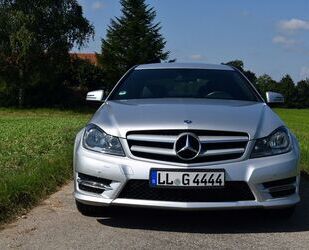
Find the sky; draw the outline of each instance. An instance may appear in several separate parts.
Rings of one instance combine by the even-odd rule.
[[[284,74],[290,74],[295,82],[309,77],[309,0],[197,0],[145,0],[148,5],[155,8],[157,13],[156,22],[160,22],[162,27],[161,32],[167,41],[166,50],[170,51],[170,59],[176,58],[178,62],[193,62],[218,63],[226,62],[237,59],[244,60],[245,68],[257,73],[257,75],[268,74],[276,80],[280,80]],[[94,25],[96,34],[94,40],[89,42],[88,46],[82,48],[79,52],[101,52],[101,39],[105,37],[107,28],[110,23],[111,18],[121,15],[121,7],[118,0],[78,0],[83,7],[85,17]]]

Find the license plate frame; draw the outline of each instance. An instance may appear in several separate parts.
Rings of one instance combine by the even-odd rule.
[[[151,168],[149,172],[149,184],[151,188],[160,188],[164,189],[169,188],[169,189],[173,188],[182,189],[221,189],[226,187],[226,173],[225,169],[185,169],[187,170],[181,169],[169,169]],[[154,177],[154,173],[158,173],[159,172],[170,173],[177,172],[182,174],[193,173],[221,173],[223,174],[223,185],[213,185],[215,186],[209,185],[198,185],[200,186],[194,185],[187,186],[181,185],[163,185],[153,184],[152,181]]]

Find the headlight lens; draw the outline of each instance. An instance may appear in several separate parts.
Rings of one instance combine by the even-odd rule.
[[[88,149],[93,151],[100,152],[108,154],[123,156],[124,156],[124,153],[120,142],[118,138],[107,134],[97,126],[92,124],[91,124],[86,127],[86,128],[83,139],[83,146]]]
[[[251,154],[251,158],[255,158],[268,156],[281,154],[289,152],[291,149],[291,141],[289,132],[286,128],[282,127],[273,132],[270,136],[260,139],[256,140],[254,147]]]

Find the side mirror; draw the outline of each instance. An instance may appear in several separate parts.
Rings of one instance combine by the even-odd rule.
[[[103,102],[104,100],[104,90],[95,90],[97,91],[92,91],[87,93],[86,100],[89,101],[94,101]]]
[[[266,92],[266,100],[268,104],[280,104],[284,103],[285,99],[284,101],[284,96],[282,94],[275,92]]]

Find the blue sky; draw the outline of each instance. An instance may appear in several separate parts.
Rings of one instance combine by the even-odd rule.
[[[146,3],[155,8],[157,12],[157,17],[156,21],[161,22],[163,34],[167,41],[167,50],[171,51],[170,59],[177,58],[177,62],[195,62],[218,63],[239,59],[243,60],[246,68],[255,72],[259,75],[266,73],[278,80],[285,74],[290,74],[295,81],[309,77],[309,0],[219,0],[146,0]],[[105,37],[107,27],[110,23],[110,19],[121,14],[119,0],[78,0],[84,8],[84,14],[95,27],[96,35],[94,41],[80,51],[84,52],[101,52],[101,38]]]

